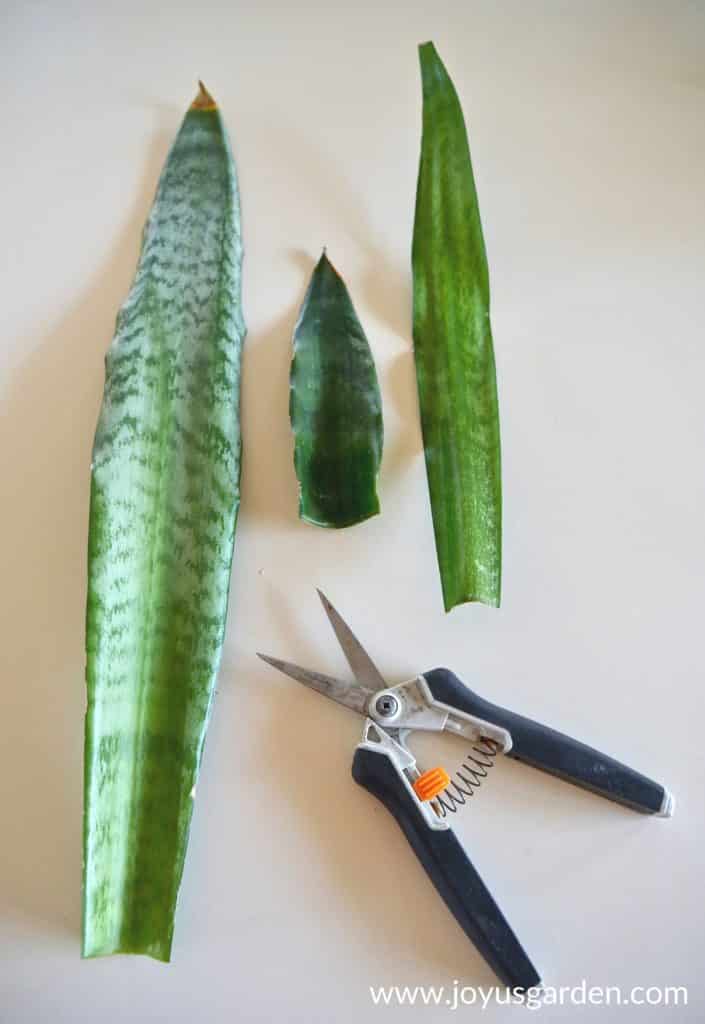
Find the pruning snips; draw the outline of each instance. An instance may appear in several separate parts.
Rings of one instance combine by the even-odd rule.
[[[494,754],[502,753],[642,813],[670,817],[674,799],[663,786],[615,760],[559,732],[493,704],[472,692],[448,668],[433,669],[391,688],[356,637],[326,597],[319,590],[319,596],[356,681],[346,682],[260,653],[262,659],[280,671],[365,717],[362,740],[354,753],[352,772],[354,780],[379,799],[393,814],[433,884],[464,931],[502,982],[514,989],[526,990],[540,984],[540,976],[462,847],[445,817],[483,778]],[[474,753],[454,784],[442,768],[421,772],[405,741],[413,730],[445,731],[474,743]]]

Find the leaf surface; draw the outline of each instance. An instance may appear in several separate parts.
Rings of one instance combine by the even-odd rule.
[[[446,612],[462,602],[477,601],[499,606],[501,579],[501,496],[500,441],[495,366],[489,311],[489,277],[478,204],[463,114],[453,83],[431,42],[419,47],[423,98],[423,127],[413,242],[413,336],[423,439],[437,553]]]
[[[117,319],[116,332],[106,358],[105,390],[93,448],[88,565],[83,904],[83,956],[139,952],[165,961],[170,958],[175,907],[184,861],[201,757],[223,642],[239,493],[241,439],[239,422],[240,354],[245,331],[240,300],[241,249],[239,199],[234,165],[221,116],[204,88],[185,118],[169,154],[145,229],[137,275]]]
[[[300,488],[299,517],[320,526],[340,528],[355,524],[378,513],[380,509],[376,486],[383,445],[383,426],[381,400],[375,367],[367,339],[355,312],[345,284],[324,253],[314,271],[294,332],[290,386],[290,417],[295,439],[294,461]]]

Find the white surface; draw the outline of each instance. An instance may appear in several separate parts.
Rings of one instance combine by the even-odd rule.
[[[628,3],[323,3],[5,3],[0,10],[1,437],[0,692],[0,1019],[4,1022],[253,1021],[453,1020],[445,1007],[372,1008],[370,984],[493,984],[493,978],[431,889],[390,816],[349,778],[361,721],[275,674],[253,656],[257,648],[333,672],[345,668],[312,586],[327,590],[393,681],[445,662],[488,697],[574,734],[667,783],[679,802],[672,820],[649,820],[510,762],[503,762],[456,828],[549,985],[690,985],[688,1009],[544,1009],[540,1019],[702,1020],[703,904],[703,372],[705,7],[696,2]],[[224,110],[240,170],[246,247],[243,494],[226,650],[198,795],[170,967],[135,958],[78,960],[85,571],[89,452],[102,389],[102,358],[136,263],[140,232],[168,145],[199,77],[203,77]],[[466,109],[490,261],[502,422],[505,517],[504,607],[442,610],[418,422],[410,332],[410,243],[420,127],[420,92],[415,45],[432,36],[447,63]],[[309,273],[323,243],[346,278],[374,350],[383,390],[387,440],[380,485],[383,515],[346,533],[327,532],[298,523],[286,406],[290,334]],[[454,768],[465,747],[448,739],[442,762]],[[482,1019],[502,1021],[513,1011],[494,1007]]]

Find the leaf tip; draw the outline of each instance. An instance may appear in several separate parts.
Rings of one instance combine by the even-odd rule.
[[[440,60],[438,52],[433,41],[432,40],[428,40],[419,44],[418,45],[418,49],[419,59],[422,65],[426,62],[436,62]]]
[[[419,44],[418,51],[422,82],[422,89],[424,97],[430,94],[434,87],[442,84],[447,85],[454,91],[453,85],[449,78],[447,70],[433,42],[429,41]]]
[[[199,91],[196,97],[192,103],[190,109],[194,110],[209,111],[216,110],[217,106],[216,101],[205,86],[202,80],[198,79]]]
[[[336,276],[340,276],[328,256],[327,247],[324,244],[321,255],[316,268],[320,270],[324,269],[328,269],[333,272]]]

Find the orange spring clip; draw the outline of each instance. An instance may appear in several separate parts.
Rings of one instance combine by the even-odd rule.
[[[435,767],[424,772],[413,782],[413,788],[416,794],[421,801],[426,802],[432,800],[447,788],[450,783],[450,778],[447,772],[441,767]]]

